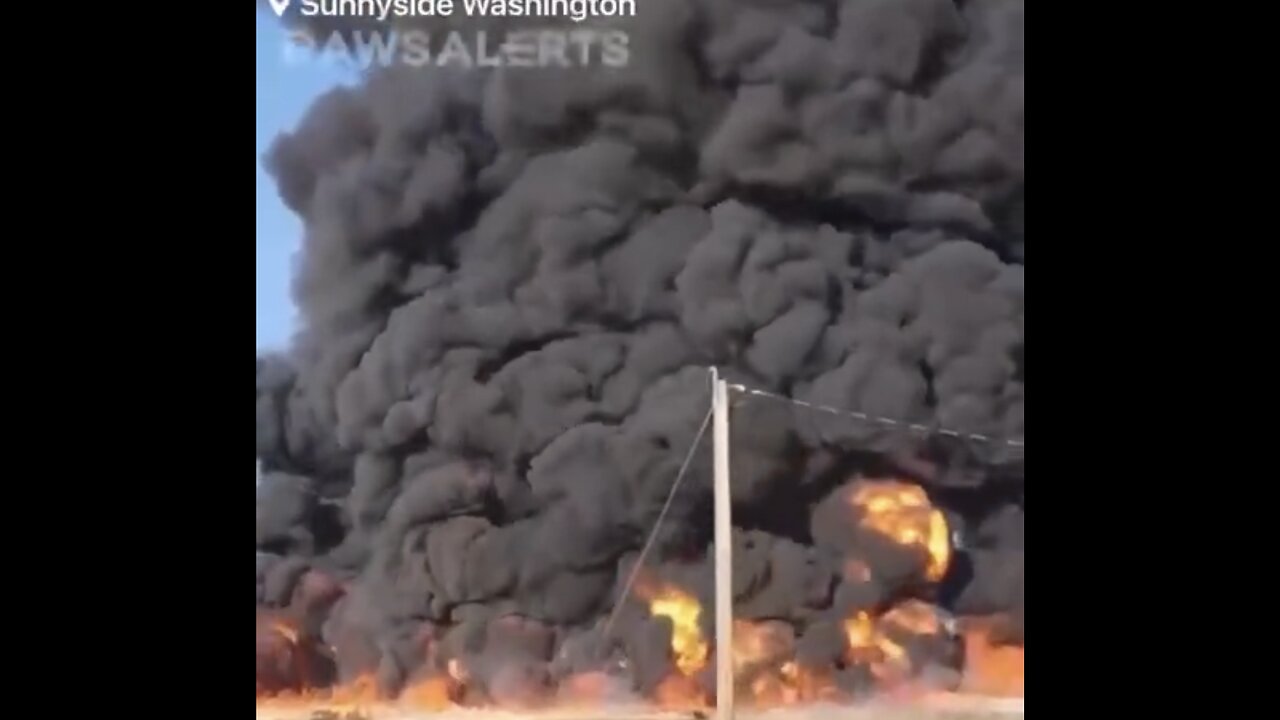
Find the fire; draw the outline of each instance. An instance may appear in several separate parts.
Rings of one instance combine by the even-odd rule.
[[[909,600],[890,609],[882,618],[882,622],[895,626],[914,635],[939,635],[943,630],[943,624],[935,609],[928,604],[917,600]]]
[[[434,677],[410,684],[395,699],[384,693],[372,672],[363,673],[346,682],[330,687],[309,687],[305,684],[314,679],[304,670],[299,677],[300,689],[270,691],[259,682],[257,704],[262,710],[291,712],[320,709],[341,713],[350,712],[362,712],[389,704],[393,700],[406,707],[423,710],[442,710],[452,705],[452,685],[448,677]],[[263,618],[263,629],[288,643],[291,652],[301,654],[294,662],[305,663],[308,652],[334,653],[335,649],[329,645],[308,645],[314,641],[306,637],[286,618]]]
[[[411,708],[428,711],[441,711],[447,709],[453,704],[452,697],[452,690],[449,679],[436,676],[408,686],[401,694],[399,699],[401,703]]]
[[[259,696],[257,701],[259,708],[278,711],[323,710],[334,713],[364,712],[380,708],[394,707],[410,710],[433,712],[446,710],[454,705],[454,686],[451,679],[443,676],[430,677],[410,684],[394,699],[381,692],[373,675],[366,673],[333,688],[312,690],[296,693],[287,693],[266,697]]]
[[[558,696],[562,704],[569,706],[590,706],[605,703],[615,682],[603,672],[585,672],[571,675],[562,682],[558,690]]]
[[[735,621],[734,642],[734,672],[737,683],[746,696],[744,700],[751,707],[764,708],[796,705],[801,703],[840,700],[839,691],[829,673],[822,673],[807,669],[790,657],[795,650],[776,624],[757,624],[746,621]]]
[[[954,673],[931,676],[925,656],[940,648],[946,653],[948,670],[959,667],[954,625],[933,604],[909,598],[886,608],[857,612],[843,620],[844,665],[831,658],[809,667],[797,659],[797,626],[783,619],[735,620],[731,664],[742,705],[762,709],[816,702],[841,702],[856,699],[869,679],[881,696],[908,700],[950,695],[957,677]],[[396,696],[383,694],[371,673],[330,689],[267,695],[266,684],[259,683],[259,709],[266,712],[323,709],[334,713],[385,711],[439,712],[484,697],[484,687],[471,688],[471,671],[460,658],[452,658],[435,675],[410,684]],[[702,629],[703,608],[694,594],[668,581],[642,581],[635,591],[653,616],[671,621],[670,656],[675,669],[645,693],[647,702],[674,711],[706,710],[713,702],[707,671],[714,651]],[[902,545],[924,551],[927,578],[937,582],[945,573],[950,559],[949,532],[942,514],[931,506],[922,489],[902,482],[859,483],[850,497],[861,525]],[[960,620],[966,656],[959,693],[1022,698],[1022,647],[1002,647],[991,631],[998,626],[989,619]],[[595,670],[571,675],[557,684],[554,703],[561,707],[594,707],[631,695],[635,688],[630,679]],[[288,621],[262,615],[259,626],[260,652],[299,653],[307,649],[324,656],[323,647]],[[849,582],[870,582],[874,572],[863,558],[845,558],[838,569]],[[489,689],[489,703],[512,708],[513,699]],[[845,674],[848,665],[858,665],[858,672]],[[946,675],[944,691],[935,679]],[[305,675],[294,687],[308,683]]]
[[[887,684],[897,684],[910,676],[912,669],[911,657],[900,639],[913,636],[932,636],[941,634],[944,629],[942,621],[933,607],[920,601],[909,600],[892,608],[876,620],[869,612],[859,612],[844,622],[844,629],[850,662],[867,665],[878,680]]]
[[[829,669],[803,667],[794,657],[793,638],[786,623],[735,620],[732,664],[742,704],[760,709],[850,699]],[[950,698],[951,694],[919,683],[908,647],[914,639],[947,634],[950,626],[934,606],[918,600],[905,600],[880,614],[863,611],[854,614],[843,622],[847,662],[867,668],[885,697],[908,701]],[[458,705],[461,688],[471,679],[462,661],[455,658],[446,663],[445,672],[410,684],[397,696],[382,695],[372,674],[365,674],[335,688],[265,697],[259,693],[259,709],[265,712],[323,709],[334,713],[388,711],[442,712]],[[696,627],[699,609],[695,598],[677,588],[665,585],[650,598],[653,614],[670,618],[675,629],[671,643],[679,671],[668,674],[649,694],[649,700],[667,711],[705,710],[713,701],[695,673],[710,664],[710,651],[700,633],[691,638],[680,633]],[[966,650],[965,675],[959,690],[962,694],[1022,698],[1022,648],[1000,646],[992,633],[996,621],[981,618],[960,620]],[[568,677],[559,687],[556,704],[562,708],[598,706],[629,692],[624,681],[599,672],[586,672]]]
[[[334,705],[358,707],[375,703],[380,699],[377,681],[372,674],[367,673],[356,677],[353,681],[337,686],[330,696],[330,703]]]
[[[260,612],[257,620],[258,664],[258,695],[269,695],[285,691],[297,692],[308,687],[325,676],[324,650],[302,631],[292,618],[276,612]]]
[[[363,674],[348,682],[332,688],[299,692],[286,692],[266,698],[258,697],[258,704],[275,707],[304,707],[321,706],[336,710],[355,710],[378,703],[381,699],[375,678],[370,674]]]
[[[675,711],[685,711],[702,709],[708,705],[708,700],[693,678],[685,675],[677,674],[669,674],[660,681],[653,694],[657,704],[664,709]]]
[[[1024,697],[1024,650],[1022,646],[999,645],[993,642],[991,635],[993,621],[985,619],[966,619],[961,630],[965,645],[965,671],[962,687],[963,691],[976,694],[1005,697]]]
[[[783,626],[735,619],[732,663],[736,677],[753,704],[760,706],[795,704],[807,697],[816,697],[816,690],[823,684],[806,675],[796,663],[788,658],[792,651],[791,640]],[[707,707],[710,700],[694,677],[709,665],[710,647],[700,628],[701,607],[696,598],[678,587],[667,584],[659,586],[643,586],[638,593],[647,601],[651,615],[670,618],[673,628],[671,650],[679,672],[663,678],[652,693],[659,706],[669,710],[695,710]]]
[[[951,551],[948,527],[944,515],[932,506],[923,489],[916,485],[895,481],[860,482],[853,494],[851,503],[861,514],[860,523],[865,527],[889,538],[900,545],[918,548],[927,554],[926,578],[934,582],[941,580],[949,564]]]
[[[657,589],[643,587],[639,589],[640,596],[647,600],[651,616],[668,618],[672,624],[671,648],[678,669],[686,677],[693,676],[707,666],[709,646],[700,628],[701,606],[696,598],[679,588],[665,583]]]
[[[777,624],[759,624],[735,619],[734,625],[732,662],[735,677],[739,685],[745,685],[750,702],[754,705],[762,707],[794,704],[801,701],[800,669],[794,661],[786,659],[792,652],[790,640]]]
[[[758,625],[747,621],[738,620],[734,621],[733,647],[733,664],[735,675],[740,675],[762,664],[767,664],[775,660],[781,651],[785,651],[786,647],[782,645],[782,641],[768,626]]]
[[[777,674],[763,674],[751,682],[751,701],[758,706],[765,707],[797,704],[803,700],[800,679],[801,670],[794,661],[788,661],[779,668]]]
[[[864,661],[872,661],[879,657],[879,653],[876,643],[876,633],[874,623],[869,613],[863,611],[844,621],[844,631],[851,661],[855,662]]]

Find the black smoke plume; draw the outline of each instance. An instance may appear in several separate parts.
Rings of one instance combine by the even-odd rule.
[[[389,688],[460,657],[498,693],[522,693],[593,665],[594,642],[708,407],[708,365],[723,367],[733,380],[796,399],[999,439],[1023,436],[1023,2],[1019,0],[647,0],[633,19],[597,22],[629,35],[628,67],[478,69],[384,66],[320,98],[295,130],[278,138],[265,159],[285,203],[306,222],[293,290],[304,322],[286,355],[257,360],[258,607],[292,609],[334,653],[339,677],[374,671]],[[749,397],[735,409],[732,465],[737,526],[736,603],[744,617],[790,623],[801,658],[823,658],[841,612],[886,603],[903,585],[842,575],[842,561],[857,544],[822,509],[854,477],[896,477],[925,486],[964,546],[938,597],[956,613],[1007,613],[1012,640],[1022,643],[1022,458],[1005,445],[914,433]],[[697,568],[688,585],[709,599],[710,455],[705,446],[695,459],[649,564]],[[862,549],[880,577],[910,577],[915,559]],[[652,642],[645,617],[620,621],[617,653]],[[453,20],[454,29],[544,27],[532,20],[478,23]],[[372,24],[312,23],[313,32],[349,31]]]

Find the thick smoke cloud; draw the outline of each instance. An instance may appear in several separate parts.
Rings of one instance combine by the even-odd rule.
[[[631,37],[629,67],[484,71],[390,67],[320,98],[295,130],[278,138],[266,159],[285,203],[306,221],[294,292],[304,323],[287,356],[257,359],[257,450],[267,474],[258,493],[259,604],[287,606],[312,569],[341,582],[343,595],[319,623],[343,676],[370,669],[392,686],[446,656],[470,656],[478,673],[516,672],[484,664],[500,647],[538,667],[583,666],[579,649],[613,604],[620,576],[653,522],[708,405],[707,365],[719,365],[737,381],[806,401],[994,437],[1023,437],[1023,1],[1013,0],[650,0],[630,21],[612,23]],[[858,473],[914,478],[934,490],[971,552],[954,592],[957,611],[1014,613],[1013,637],[1022,640],[1021,461],[1005,449],[917,436],[758,398],[735,411],[733,467],[738,518],[737,601],[745,617],[793,622],[801,660],[829,655],[822,630],[848,609],[874,605],[894,589],[841,574],[847,542],[824,514],[833,492]],[[710,454],[699,454],[658,545],[656,562],[703,562],[709,539]],[[908,576],[917,559],[875,555]],[[689,580],[709,599],[709,572]],[[528,679],[493,682],[518,693]]]

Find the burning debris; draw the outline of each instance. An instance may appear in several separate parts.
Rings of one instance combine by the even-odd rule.
[[[751,388],[872,417],[868,421],[751,395],[737,398],[733,426],[735,677],[742,702],[764,707],[946,690],[1020,696],[1022,689],[1023,517],[1021,456],[1000,439],[1023,437],[1023,2],[1012,0],[652,0],[615,28],[628,33],[630,63],[623,68],[461,70],[385,67],[320,99],[295,132],[279,138],[267,159],[283,198],[306,222],[294,292],[305,323],[287,357],[258,358],[257,669],[259,707],[314,707],[341,713],[391,703],[432,710],[458,705],[528,709],[620,703],[706,708],[715,696],[709,452],[697,452],[632,594],[620,592],[707,410],[706,365]],[[906,433],[907,424],[948,432]]]
[[[688,677],[696,675],[706,667],[710,652],[708,643],[702,631],[702,608],[700,602],[691,595],[677,587],[668,585],[655,590],[646,590],[642,583],[637,593],[647,603],[650,615],[654,618],[664,618],[669,621],[671,630],[670,647],[674,662],[680,673]]]
[[[916,549],[926,555],[925,578],[935,583],[943,578],[947,569],[951,552],[949,533],[943,513],[932,507],[922,487],[897,482],[861,483],[852,494],[850,500],[859,517],[857,521],[860,526],[880,534],[902,546]]]
[[[418,678],[387,683],[385,673],[364,671],[345,683],[327,684],[340,654],[277,616],[264,612],[259,621],[259,699],[269,706],[361,707],[389,703],[421,710],[438,710],[459,704],[523,709],[644,702],[672,710],[706,708],[714,702],[714,626],[703,607],[711,600],[706,563],[663,567],[668,576],[694,579],[688,588],[645,569],[628,602],[633,604],[613,639],[599,634],[600,622],[584,633],[560,632],[523,614],[481,614],[484,624],[468,627],[463,623],[441,634],[434,625],[415,634],[421,652]],[[1000,641],[1007,618],[968,618],[958,623],[946,610],[909,593],[933,587],[946,572],[950,549],[932,540],[951,536],[944,519],[916,487],[899,481],[859,481],[837,488],[827,506],[854,510],[846,529],[878,537],[888,545],[848,546],[846,553],[875,547],[895,569],[912,557],[915,575],[893,570],[896,588],[885,590],[868,560],[855,554],[832,563],[835,601],[802,624],[766,618],[735,620],[733,665],[740,698],[759,707],[856,700],[886,693],[960,690],[988,695],[1021,696],[1022,649]],[[297,603],[331,597],[335,586],[313,571],[298,583]],[[621,654],[609,649],[620,641]]]

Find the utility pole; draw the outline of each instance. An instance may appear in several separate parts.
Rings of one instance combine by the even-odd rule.
[[[727,382],[719,376],[717,369],[713,367],[711,371],[713,386],[714,546],[716,630],[716,691],[718,720],[733,720],[735,693],[733,669],[732,552],[732,528],[729,460],[729,407]]]

